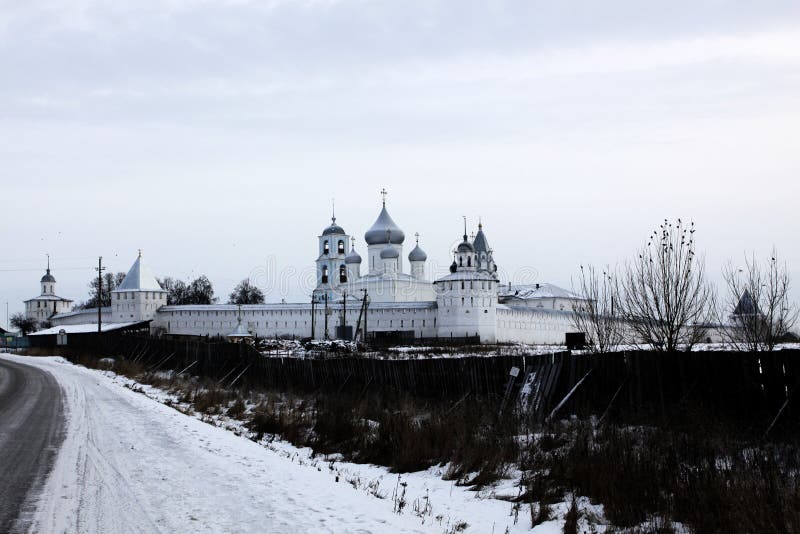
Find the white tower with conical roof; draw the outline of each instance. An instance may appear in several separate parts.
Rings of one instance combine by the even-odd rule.
[[[497,338],[497,281],[494,274],[480,268],[480,262],[474,246],[468,239],[465,221],[463,239],[454,252],[454,261],[450,268],[450,274],[435,281],[437,298],[438,316],[437,332],[439,337],[450,338],[471,338],[478,337],[482,343],[494,343]]]
[[[152,272],[143,261],[141,249],[137,258],[120,285],[113,291],[111,300],[112,322],[117,323],[137,322],[150,320],[154,318],[157,310],[167,304],[167,291],[163,290]]]

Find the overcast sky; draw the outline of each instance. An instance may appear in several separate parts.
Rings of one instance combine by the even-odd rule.
[[[1,210],[0,301],[19,312],[23,300],[37,295],[46,255],[50,252],[59,295],[83,301],[97,256],[102,255],[112,271],[127,271],[140,247],[156,275],[189,278],[206,273],[224,302],[233,284],[252,274],[271,300],[306,300],[319,234],[329,222],[331,198],[336,197],[337,222],[354,235],[363,254],[363,235],[380,211],[380,188],[387,187],[389,211],[407,235],[405,255],[417,231],[433,265],[445,269],[465,214],[472,229],[480,216],[506,281],[544,281],[567,287],[580,263],[623,263],[665,217],[695,220],[699,247],[715,280],[728,257],[740,263],[746,250],[766,257],[774,244],[792,267],[797,299],[800,274],[798,179],[800,168],[800,4],[796,1],[521,1],[517,2],[427,1],[300,1],[0,0],[0,142]]]

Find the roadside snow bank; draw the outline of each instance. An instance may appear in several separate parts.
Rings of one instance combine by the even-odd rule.
[[[175,396],[112,373],[73,366],[61,358],[14,357],[23,363],[49,370],[63,387],[68,417],[67,436],[42,495],[32,531],[53,532],[365,532],[527,532],[542,533],[561,532],[562,520],[549,521],[532,530],[525,511],[514,513],[514,505],[490,496],[514,496],[517,490],[511,481],[477,493],[440,479],[444,467],[403,475],[390,474],[384,467],[340,462],[336,457],[313,457],[309,449],[300,449],[281,441],[252,442],[241,422],[220,416],[189,416],[164,404],[178,405]],[[558,517],[566,512],[555,507]]]

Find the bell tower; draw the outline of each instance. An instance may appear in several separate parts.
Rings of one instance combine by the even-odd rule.
[[[347,283],[352,270],[348,271],[346,259],[351,248],[350,237],[341,226],[336,223],[335,210],[332,210],[331,224],[325,228],[318,238],[318,256],[316,262],[316,269],[317,285],[314,293],[318,296],[327,292],[329,300],[333,298],[333,290],[342,284]]]

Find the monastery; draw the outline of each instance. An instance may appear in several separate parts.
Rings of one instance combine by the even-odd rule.
[[[356,250],[353,239],[337,221],[335,215],[317,238],[316,286],[307,302],[245,305],[220,304],[202,305],[169,305],[166,293],[139,253],[121,285],[112,292],[111,306],[100,311],[104,328],[147,322],[154,335],[228,337],[236,332],[261,337],[332,339],[382,339],[399,342],[437,338],[461,339],[486,343],[564,344],[566,333],[573,330],[570,317],[573,307],[581,305],[584,299],[568,291],[549,284],[514,286],[499,279],[493,251],[481,223],[473,238],[468,237],[466,226],[462,238],[452,253],[454,259],[447,275],[434,280],[426,279],[427,255],[419,245],[418,235],[409,253],[405,255],[406,234],[388,213],[385,194],[376,220],[364,235],[366,245],[365,258]],[[49,321],[56,330],[65,325],[97,324],[98,309],[68,311],[73,301],[55,295],[55,281],[48,264],[47,274],[41,279],[41,295],[25,302],[28,315],[40,321]]]

